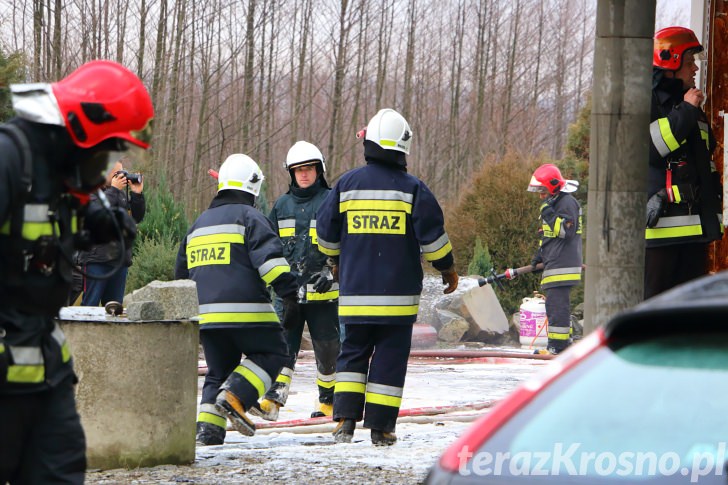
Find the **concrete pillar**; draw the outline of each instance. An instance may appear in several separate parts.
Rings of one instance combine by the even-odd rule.
[[[126,318],[107,316],[103,308],[72,307],[63,309],[59,321],[70,345],[79,382],[76,389],[77,405],[86,436],[88,467],[103,469],[149,467],[164,464],[190,464],[195,459],[195,435],[197,398],[198,324],[190,321],[132,322]]]
[[[586,252],[585,316],[584,333],[590,332],[607,321],[611,316],[640,302],[643,298],[645,210],[649,144],[649,117],[651,97],[652,58],[655,12],[655,0],[599,0],[597,6],[596,36],[594,62]]]

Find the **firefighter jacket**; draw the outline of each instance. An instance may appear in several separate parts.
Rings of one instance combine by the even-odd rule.
[[[143,194],[129,191],[120,190],[113,186],[109,186],[104,189],[104,193],[111,207],[114,207],[129,211],[136,224],[142,222],[146,212],[145,199]],[[80,252],[78,262],[82,264],[93,263],[109,263],[113,264],[117,262],[119,257],[120,243],[117,241],[113,241],[103,244],[95,244],[87,251]],[[124,262],[125,266],[130,266],[132,263],[132,246],[130,245],[125,249]],[[98,203],[96,194],[92,194],[90,202],[92,205]],[[126,197],[128,192],[129,198]]]
[[[70,350],[63,333],[54,319],[66,301],[71,287],[72,276],[70,260],[74,250],[74,234],[77,230],[77,211],[80,207],[78,200],[67,193],[59,167],[71,153],[70,137],[66,145],[62,128],[30,123],[23,120],[12,120],[9,124],[20,130],[19,135],[0,130],[0,247],[0,395],[39,392],[55,386],[73,374]],[[2,419],[12,419],[11,415]]]
[[[540,207],[541,239],[540,246],[534,262],[543,262],[544,270],[542,274],[541,285],[544,290],[549,288],[563,286],[572,286],[578,284],[581,279],[582,261],[582,211],[579,203],[571,194],[560,192],[544,200]]]
[[[338,284],[334,283],[330,290],[324,293],[318,293],[312,288],[316,277],[326,264],[327,256],[319,251],[316,236],[316,212],[330,190],[324,187],[319,177],[313,185],[305,189],[292,185],[287,193],[281,196],[275,203],[270,213],[269,217],[283,244],[283,253],[291,268],[292,273],[296,275],[299,288],[299,301],[307,303],[331,302],[338,298]]]
[[[425,184],[396,165],[372,162],[368,158],[368,165],[345,173],[319,208],[317,216],[317,236],[320,250],[327,255],[339,258],[339,313],[341,324],[413,324],[416,319],[422,287],[423,274],[421,257],[441,271],[453,266],[452,248],[444,226],[444,217],[437,200]]]
[[[646,247],[653,247],[696,242],[708,242],[722,238],[722,188],[719,176],[710,157],[716,143],[704,112],[683,100],[684,91],[681,80],[664,78],[662,71],[656,71],[652,98],[650,133],[651,137],[649,167],[648,198],[665,188],[666,197],[660,217],[655,226],[646,228]]]
[[[277,294],[284,298],[295,294],[297,287],[296,282],[284,257],[281,243],[269,220],[253,206],[253,195],[237,190],[221,190],[213,200],[209,208],[194,222],[180,246],[176,262],[175,279],[191,279],[196,282],[200,309],[200,323],[202,329],[226,328],[243,326],[280,325],[279,320],[273,308],[267,286],[272,285]]]

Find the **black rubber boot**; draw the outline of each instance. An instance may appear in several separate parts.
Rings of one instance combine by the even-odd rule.
[[[371,438],[373,446],[391,446],[398,440],[394,432],[387,432],[371,429]]]
[[[356,424],[355,420],[349,419],[344,418],[338,422],[337,426],[333,432],[335,442],[340,443],[349,443],[352,441]]]
[[[226,433],[225,429],[210,423],[204,422],[197,422],[196,439],[196,444],[202,446],[223,445]]]

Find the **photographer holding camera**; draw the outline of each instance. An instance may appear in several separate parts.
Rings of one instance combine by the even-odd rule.
[[[118,241],[113,241],[108,243],[92,245],[88,250],[80,252],[78,260],[86,274],[94,276],[107,274],[116,267],[121,266],[109,279],[96,279],[84,277],[83,288],[82,306],[93,306],[104,305],[110,301],[122,302],[124,296],[127,273],[132,260],[132,246],[126,247],[125,254],[120,254],[120,245]],[[145,214],[145,200],[143,194],[143,179],[140,174],[127,172],[119,160],[110,172],[103,191],[112,208],[121,208],[129,212],[138,225],[143,219]],[[101,204],[96,195],[92,195],[90,204]],[[119,258],[124,258],[120,265]]]

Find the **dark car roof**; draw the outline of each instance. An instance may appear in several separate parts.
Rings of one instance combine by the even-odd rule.
[[[635,338],[672,333],[698,331],[702,332],[713,331],[728,331],[728,270],[701,278],[677,287],[648,300],[623,313],[618,314],[605,325],[605,334],[607,338]]]

